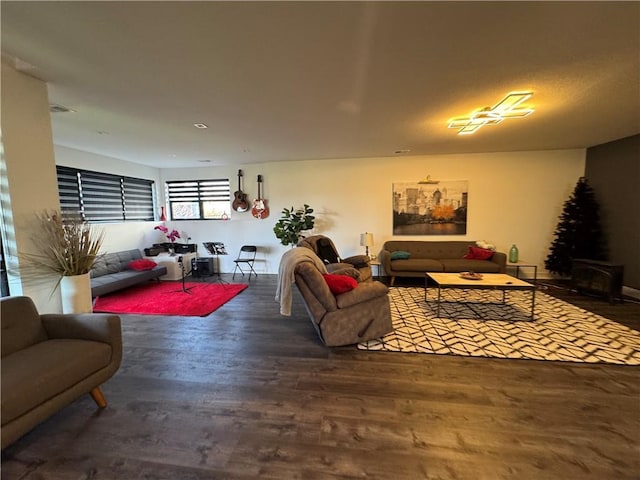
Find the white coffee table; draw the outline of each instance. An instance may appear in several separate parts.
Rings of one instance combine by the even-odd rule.
[[[435,273],[427,272],[425,275],[425,301],[427,301],[428,281],[430,279],[436,284],[437,292],[437,314],[438,318],[440,314],[441,296],[442,290],[449,288],[462,289],[473,289],[496,290],[502,291],[502,304],[506,304],[506,293],[511,290],[531,291],[531,310],[530,319],[534,321],[535,291],[535,285],[505,274],[498,274],[488,273],[482,274],[482,279],[478,280],[473,280],[462,278],[460,273]]]

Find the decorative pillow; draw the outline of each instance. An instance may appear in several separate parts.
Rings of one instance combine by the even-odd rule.
[[[393,251],[390,256],[391,260],[403,259],[407,259],[411,256],[410,252],[402,251]]]
[[[136,259],[129,262],[128,267],[131,269],[138,271],[151,270],[158,265],[157,263],[151,260],[147,259]]]
[[[488,260],[494,255],[494,251],[487,249],[473,246],[469,246],[469,252],[462,258],[467,259]]]
[[[327,274],[322,274],[329,288],[334,295],[338,295],[352,290],[357,287],[358,283],[354,278],[345,275]]]

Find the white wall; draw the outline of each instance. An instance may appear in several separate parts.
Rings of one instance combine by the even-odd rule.
[[[232,271],[232,259],[242,244],[257,244],[260,248],[260,271],[276,274],[280,257],[285,249],[274,236],[272,229],[283,207],[299,207],[306,203],[314,207],[317,220],[313,233],[322,233],[332,237],[342,257],[364,252],[359,245],[359,234],[366,231],[373,232],[376,244],[371,251],[378,252],[385,241],[392,238],[392,183],[397,182],[415,182],[428,176],[440,180],[468,179],[469,185],[468,233],[464,236],[404,236],[400,238],[423,240],[487,240],[506,252],[513,243],[518,244],[521,259],[535,263],[542,269],[562,207],[585,169],[585,149],[576,150],[449,155],[283,162],[242,166],[244,177],[243,189],[252,200],[257,194],[256,175],[263,175],[263,195],[267,200],[272,214],[265,220],[254,219],[249,212],[241,213],[233,212],[230,221],[182,221],[170,222],[173,227],[186,232],[200,245],[204,241],[222,241],[227,245],[230,256],[222,259],[223,271]],[[232,192],[237,186],[237,167],[210,167],[187,169],[162,169],[162,181],[201,178],[231,178]]]
[[[160,170],[155,168],[129,162],[115,158],[55,145],[55,160],[57,165],[75,168],[153,180],[158,190],[163,190],[160,181]],[[104,231],[105,237],[102,251],[109,252],[131,249],[143,249],[155,242],[161,241],[157,231],[153,231],[152,222],[120,222],[122,223],[100,224],[95,227]],[[158,205],[164,200],[159,198]]]

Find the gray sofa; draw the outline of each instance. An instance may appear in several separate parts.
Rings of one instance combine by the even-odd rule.
[[[159,279],[160,276],[167,274],[167,268],[162,266],[156,266],[151,270],[137,271],[129,268],[129,263],[133,260],[142,259],[142,255],[138,249],[109,253],[105,254],[99,258],[90,273],[91,281],[91,293],[93,298],[154,279]]]
[[[112,377],[119,367],[122,356],[121,325],[119,316],[107,314],[39,314],[30,297],[19,296],[0,299],[2,336],[1,341],[1,445],[3,449],[57,411],[86,393],[90,393],[99,407],[103,408],[107,405],[99,386]]]
[[[424,277],[426,272],[456,272],[473,271],[479,273],[506,273],[506,254],[496,251],[489,260],[467,259],[463,258],[468,252],[470,246],[477,246],[474,241],[416,241],[390,240],[385,243],[379,257],[381,263],[387,276],[391,276],[389,285],[393,285],[396,277]],[[391,259],[391,253],[397,251],[408,252],[410,255],[408,259]]]

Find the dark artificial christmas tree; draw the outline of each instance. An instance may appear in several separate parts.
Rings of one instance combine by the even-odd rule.
[[[581,176],[570,198],[564,203],[564,209],[554,233],[556,239],[551,243],[550,252],[545,262],[545,266],[548,271],[565,276],[571,274],[572,260],[579,258],[598,260],[606,260],[606,249],[600,221],[599,208],[593,189],[589,186],[585,178]]]

